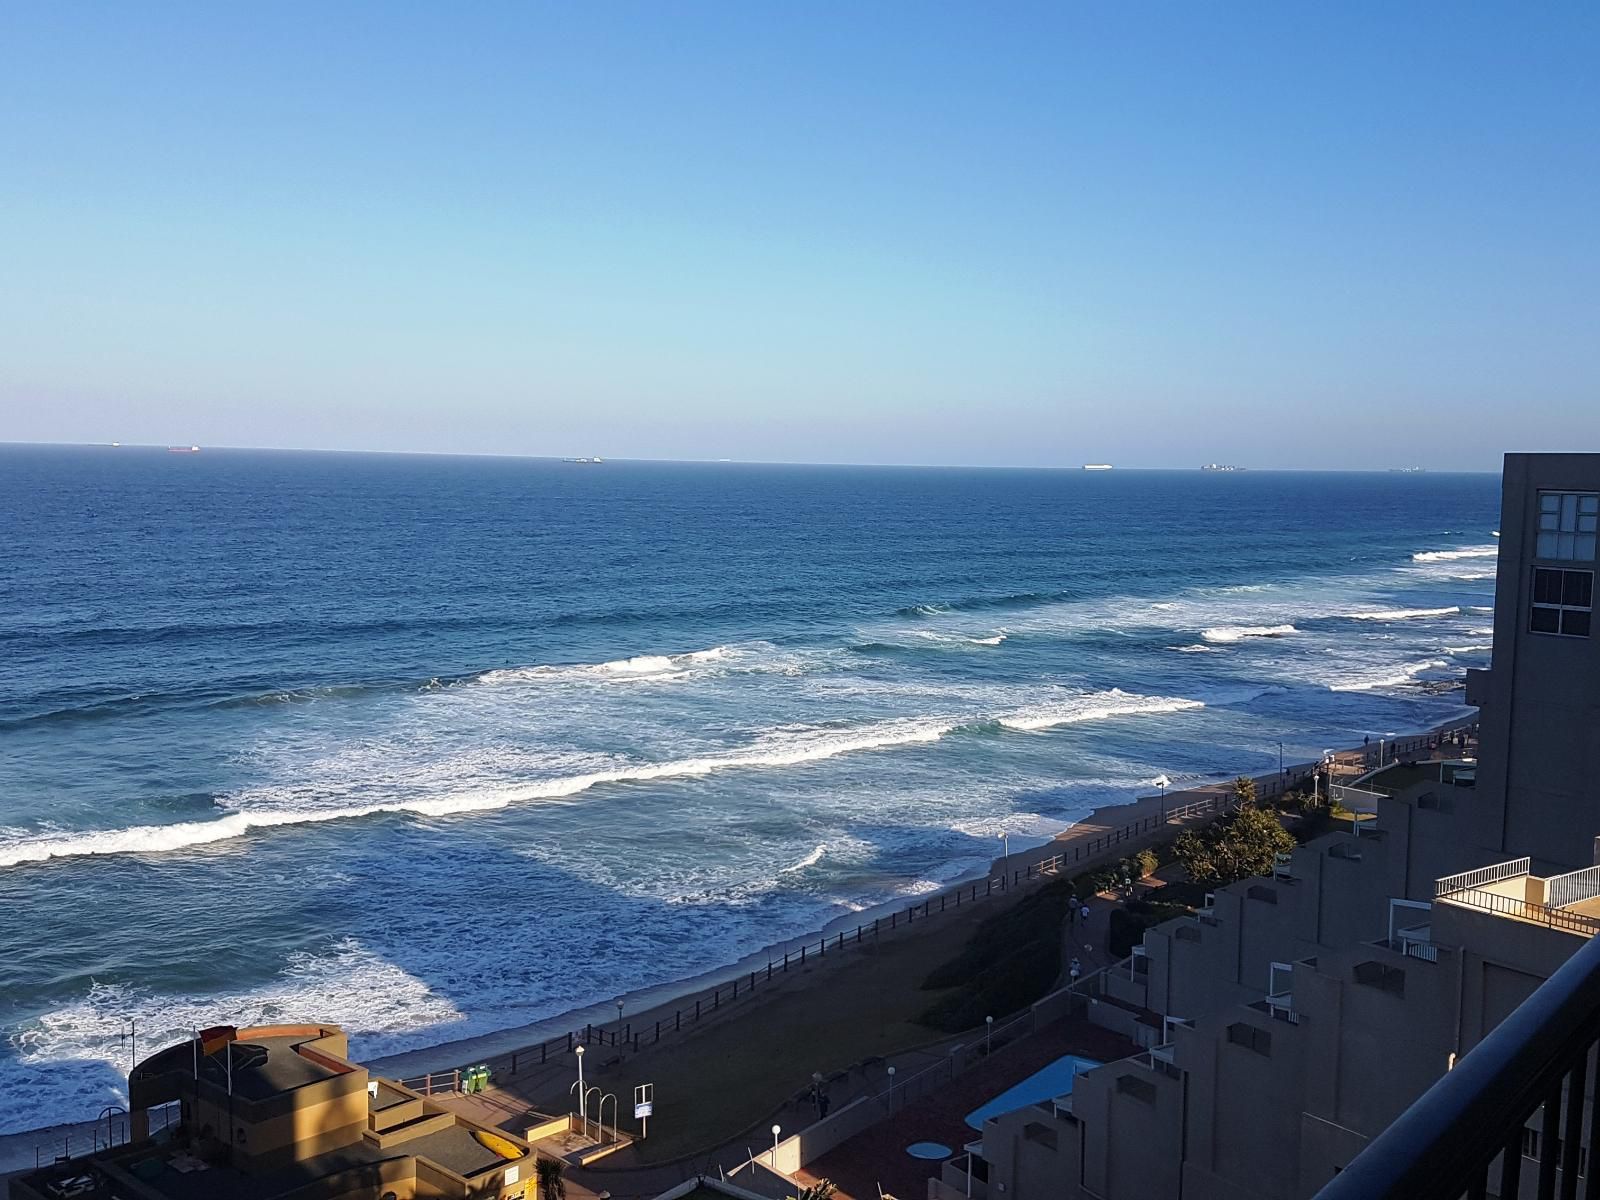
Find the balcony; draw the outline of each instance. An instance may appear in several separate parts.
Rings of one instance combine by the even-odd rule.
[[[1583,1179],[1582,1166],[1588,1147],[1600,1146],[1600,1105],[1585,1106],[1586,1084],[1595,1070],[1594,1051],[1600,1036],[1600,940],[1590,939],[1541,986],[1316,1194],[1316,1200],[1448,1200],[1532,1196],[1540,1200],[1577,1200],[1581,1180],[1586,1198],[1600,1194],[1596,1178]],[[1542,1109],[1541,1130],[1559,1135],[1534,1138],[1535,1155],[1525,1155],[1525,1126]],[[1477,887],[1505,880],[1479,880]]]
[[[1522,858],[1436,880],[1435,902],[1469,906],[1512,919],[1530,922],[1588,937],[1600,932],[1600,865],[1543,879],[1530,873],[1531,860]]]

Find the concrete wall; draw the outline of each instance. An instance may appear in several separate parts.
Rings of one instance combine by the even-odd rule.
[[[1504,465],[1500,549],[1497,577],[1493,665],[1484,692],[1482,743],[1496,752],[1485,755],[1478,774],[1478,790],[1484,797],[1481,822],[1485,844],[1499,846],[1509,858],[1527,854],[1546,864],[1570,869],[1591,864],[1590,840],[1600,829],[1600,806],[1594,781],[1600,766],[1600,621],[1588,638],[1561,637],[1529,631],[1532,568],[1537,564],[1576,569],[1600,569],[1598,563],[1545,561],[1534,556],[1539,490],[1600,491],[1600,454],[1507,454]]]

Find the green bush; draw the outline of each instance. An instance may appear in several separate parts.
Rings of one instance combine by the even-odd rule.
[[[1142,940],[1144,931],[1174,917],[1187,914],[1192,910],[1185,904],[1139,900],[1114,910],[1110,914],[1107,949],[1113,959],[1126,958]]]

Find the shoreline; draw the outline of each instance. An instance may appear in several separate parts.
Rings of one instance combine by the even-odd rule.
[[[466,1064],[508,1055],[590,1025],[608,1028],[617,1022],[615,998],[595,1001],[516,1026],[362,1060],[374,1073],[411,1078],[432,1073],[442,1075]],[[722,965],[623,993],[625,1023],[667,1018],[675,1004],[765,968],[768,962],[912,906],[912,897],[896,896],[854,912],[841,913],[819,927],[756,949]],[[1050,836],[1026,840],[1030,843],[992,860],[987,868],[966,872],[914,901],[935,901],[1004,872],[1025,871],[1079,839],[1091,841],[1141,819],[1227,791],[1237,775],[1156,796],[1138,796],[1126,802],[1102,805]],[[1389,739],[1391,745],[1409,744],[1478,723],[1476,712]],[[1284,762],[1290,784],[1308,777],[1317,762]],[[1263,795],[1276,795],[1278,775],[1276,770],[1252,777]],[[1372,747],[1345,747],[1336,752],[1343,758],[1364,757]]]

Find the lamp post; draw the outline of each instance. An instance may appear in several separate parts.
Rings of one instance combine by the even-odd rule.
[[[1165,796],[1165,788],[1170,785],[1171,781],[1165,774],[1160,774],[1152,781],[1160,790],[1160,801],[1161,823],[1164,827],[1166,821]]]
[[[1285,769],[1284,764],[1284,745],[1282,741],[1278,741],[1279,773],[1280,788],[1283,782]]]
[[[889,1108],[892,1113],[893,1110],[894,1083],[896,1068],[891,1064],[887,1069],[889,1088]]]
[[[1005,886],[1008,891],[1010,880],[1009,857],[1009,840],[1007,832],[1001,832],[998,836],[1002,840],[1003,848],[1003,868],[1004,876],[1006,881]]]
[[[991,1014],[985,1018],[986,1029],[985,1042],[985,1053],[986,1057],[990,1054],[991,1048],[991,1044],[992,1028],[994,1019]]]
[[[772,1167],[776,1172],[779,1140],[781,1132],[781,1126],[775,1123],[771,1128],[773,1139],[772,1162]]]
[[[615,1000],[618,1016],[618,1034],[620,1035],[625,1002],[624,998],[620,997]]]
[[[578,1086],[578,1090],[581,1104],[585,1105],[585,1122],[586,1118],[585,1086],[583,1066],[583,1057],[585,1053],[585,1046],[581,1044],[576,1047]]]

